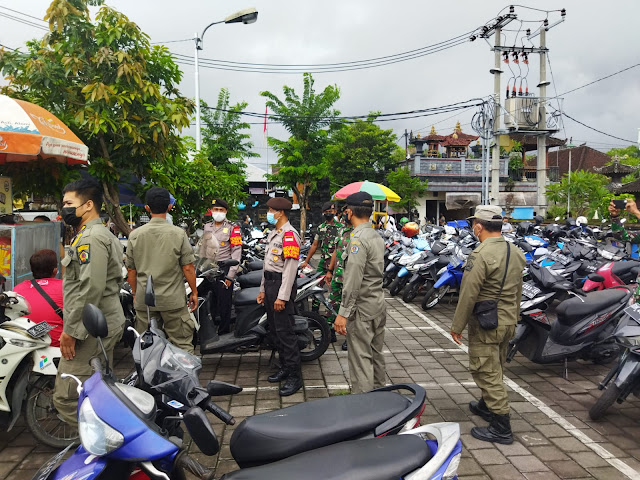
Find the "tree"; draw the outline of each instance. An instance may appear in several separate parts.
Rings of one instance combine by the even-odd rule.
[[[607,153],[612,159],[617,157],[621,163],[633,166],[637,166],[640,165],[640,148],[634,145],[624,148],[615,148],[608,151]],[[631,182],[639,178],[640,173],[638,170],[622,178],[623,183]]]
[[[328,150],[330,132],[337,128],[339,111],[332,108],[341,95],[336,85],[328,86],[318,95],[314,89],[314,79],[306,72],[303,77],[304,88],[302,98],[291,87],[283,86],[284,100],[280,100],[277,96],[267,90],[260,93],[267,98],[266,106],[274,113],[273,118],[281,122],[290,135],[289,139],[283,140],[268,136],[268,143],[278,155],[277,172],[268,178],[284,187],[291,188],[296,195],[300,206],[300,231],[304,232],[306,225],[306,209],[308,196],[316,186],[317,182],[328,175],[328,166],[325,160]]]
[[[151,46],[148,36],[123,14],[107,6],[101,6],[93,23],[88,10],[88,5],[102,5],[103,0],[53,0],[44,18],[49,21],[50,31],[41,41],[32,41],[27,44],[28,53],[0,51],[0,68],[7,76],[9,84],[2,88],[2,93],[34,102],[48,109],[69,126],[89,148],[91,158],[90,173],[101,181],[104,189],[106,209],[119,230],[128,235],[129,228],[120,209],[117,183],[121,176],[146,177],[154,165],[168,161],[181,147],[180,129],[189,125],[194,106],[192,101],[180,95],[176,87],[183,76],[165,46]],[[37,191],[40,178],[34,178],[33,190]]]
[[[427,182],[422,180],[418,177],[412,177],[408,168],[404,167],[388,173],[386,178],[389,188],[401,197],[401,201],[394,204],[394,209],[398,210],[403,209],[410,211],[416,208],[418,204],[417,199],[425,194],[427,190]]]
[[[380,112],[371,112],[366,120],[357,120],[353,123],[345,124],[332,135],[332,144],[329,157],[330,176],[336,190],[352,182],[366,180],[378,183],[384,183],[387,173],[396,169],[400,161],[404,160],[404,150],[396,142],[397,138],[393,133],[392,129],[384,130],[374,123]]]
[[[244,102],[229,106],[230,95],[228,89],[222,88],[219,93],[217,105],[214,109],[210,109],[204,101],[201,102],[203,114],[202,118],[205,125],[203,132],[203,141],[200,156],[206,159],[219,170],[232,175],[244,175],[245,164],[242,159],[260,157],[257,153],[251,151],[253,143],[249,141],[251,135],[245,132],[251,128],[249,124],[241,120],[241,112],[247,107],[248,103]]]
[[[549,185],[545,194],[549,201],[553,202],[559,207],[563,207],[566,212],[567,200],[570,192],[570,215],[577,216],[592,216],[597,209],[602,216],[603,213],[601,204],[603,198],[609,197],[609,192],[606,187],[609,181],[606,176],[583,170],[571,172],[570,185],[569,184],[569,174],[565,174],[559,182]]]

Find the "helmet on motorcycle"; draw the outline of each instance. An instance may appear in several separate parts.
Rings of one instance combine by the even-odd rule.
[[[419,232],[419,227],[417,223],[415,222],[408,222],[401,228],[402,232],[405,236],[410,238],[416,236]]]
[[[402,217],[399,222],[400,225],[403,226],[409,222],[409,219],[406,217]]]
[[[581,226],[585,225],[584,226],[588,225],[588,221],[586,217],[584,216],[579,216],[576,220],[576,225]]]

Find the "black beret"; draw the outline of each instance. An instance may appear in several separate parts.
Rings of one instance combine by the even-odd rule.
[[[374,204],[372,196],[366,192],[357,192],[352,194],[347,197],[345,201],[347,205],[354,206],[358,206],[373,207]]]
[[[227,202],[221,199],[213,199],[212,202],[212,206],[225,208],[226,209],[228,210],[229,206]]]
[[[164,188],[160,187],[152,187],[146,192],[145,199],[145,205],[164,205],[165,201],[167,209],[170,202],[170,195],[169,191]]]
[[[335,203],[331,201],[327,201],[329,202],[325,202],[322,206],[322,210],[323,212],[327,210],[334,209],[335,207]]]
[[[292,209],[292,202],[287,199],[283,197],[276,197],[270,198],[267,202],[266,206],[277,210],[281,210],[288,211]]]

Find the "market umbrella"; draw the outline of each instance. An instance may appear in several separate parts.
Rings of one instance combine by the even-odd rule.
[[[367,192],[372,196],[374,200],[390,202],[397,202],[401,200],[401,197],[387,187],[377,183],[366,181],[356,182],[347,185],[339,190],[333,195],[332,199],[345,199],[350,195],[357,192]]]
[[[43,108],[35,104],[0,95],[0,164],[11,162],[27,162],[41,158],[71,165],[88,163],[88,149],[74,133],[54,115]]]

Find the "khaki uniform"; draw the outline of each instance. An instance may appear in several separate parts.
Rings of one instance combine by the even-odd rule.
[[[160,328],[164,328],[168,338],[173,344],[193,354],[194,349],[192,342],[195,325],[190,316],[186,302],[186,292],[182,267],[196,262],[193,251],[186,234],[181,228],[168,224],[164,219],[156,217],[146,224],[134,230],[129,237],[125,263],[128,269],[136,270],[137,274],[136,296],[134,305],[137,317],[136,330],[141,334],[147,329],[149,321],[144,296],[148,276],[153,276],[156,305],[148,309],[152,312],[157,312]]]
[[[341,306],[338,314],[347,318],[348,361],[353,393],[360,393],[384,386],[386,382],[385,366],[383,348],[386,319],[386,307],[382,285],[385,246],[382,238],[372,227],[371,223],[366,222],[357,226],[351,233],[351,238],[347,250],[348,254],[344,274]]]
[[[119,241],[102,223],[100,219],[95,219],[84,225],[73,239],[70,246],[65,247],[65,256],[61,262],[65,269],[63,280],[63,298],[64,312],[63,331],[76,339],[75,356],[72,360],[60,359],[53,398],[56,408],[63,419],[72,425],[76,425],[77,403],[78,398],[76,381],[69,378],[61,379],[61,374],[65,373],[74,375],[84,381],[94,373],[88,362],[94,357],[101,355],[101,350],[96,339],[89,336],[82,322],[82,311],[85,305],[90,303],[95,305],[104,313],[108,327],[108,337],[102,340],[110,362],[113,365],[113,349],[121,337],[125,320],[119,297],[119,286],[122,280],[122,267],[123,251]]]
[[[296,287],[296,280],[298,267],[300,238],[297,232],[288,221],[282,228],[270,232],[268,236],[268,245],[265,255],[263,275],[260,291],[265,293],[265,306],[272,339],[279,353],[282,368],[291,371],[298,371],[300,367],[300,356],[297,341],[297,337],[293,330],[294,322]],[[274,311],[274,304],[277,299],[285,301],[286,305],[284,310],[279,312]]]
[[[508,244],[503,237],[490,237],[474,250],[466,262],[458,303],[450,331],[460,334],[469,325],[469,369],[476,384],[482,391],[482,396],[488,408],[494,413],[502,415],[509,413],[508,395],[503,380],[503,369],[509,342],[513,337],[519,316],[522,287],[522,271],[526,263],[524,255],[518,248]],[[509,267],[506,276],[503,291],[498,303],[498,328],[491,330],[485,330],[481,328],[473,312],[474,303],[485,300],[498,300],[501,282],[505,272],[507,244],[510,249]]]

